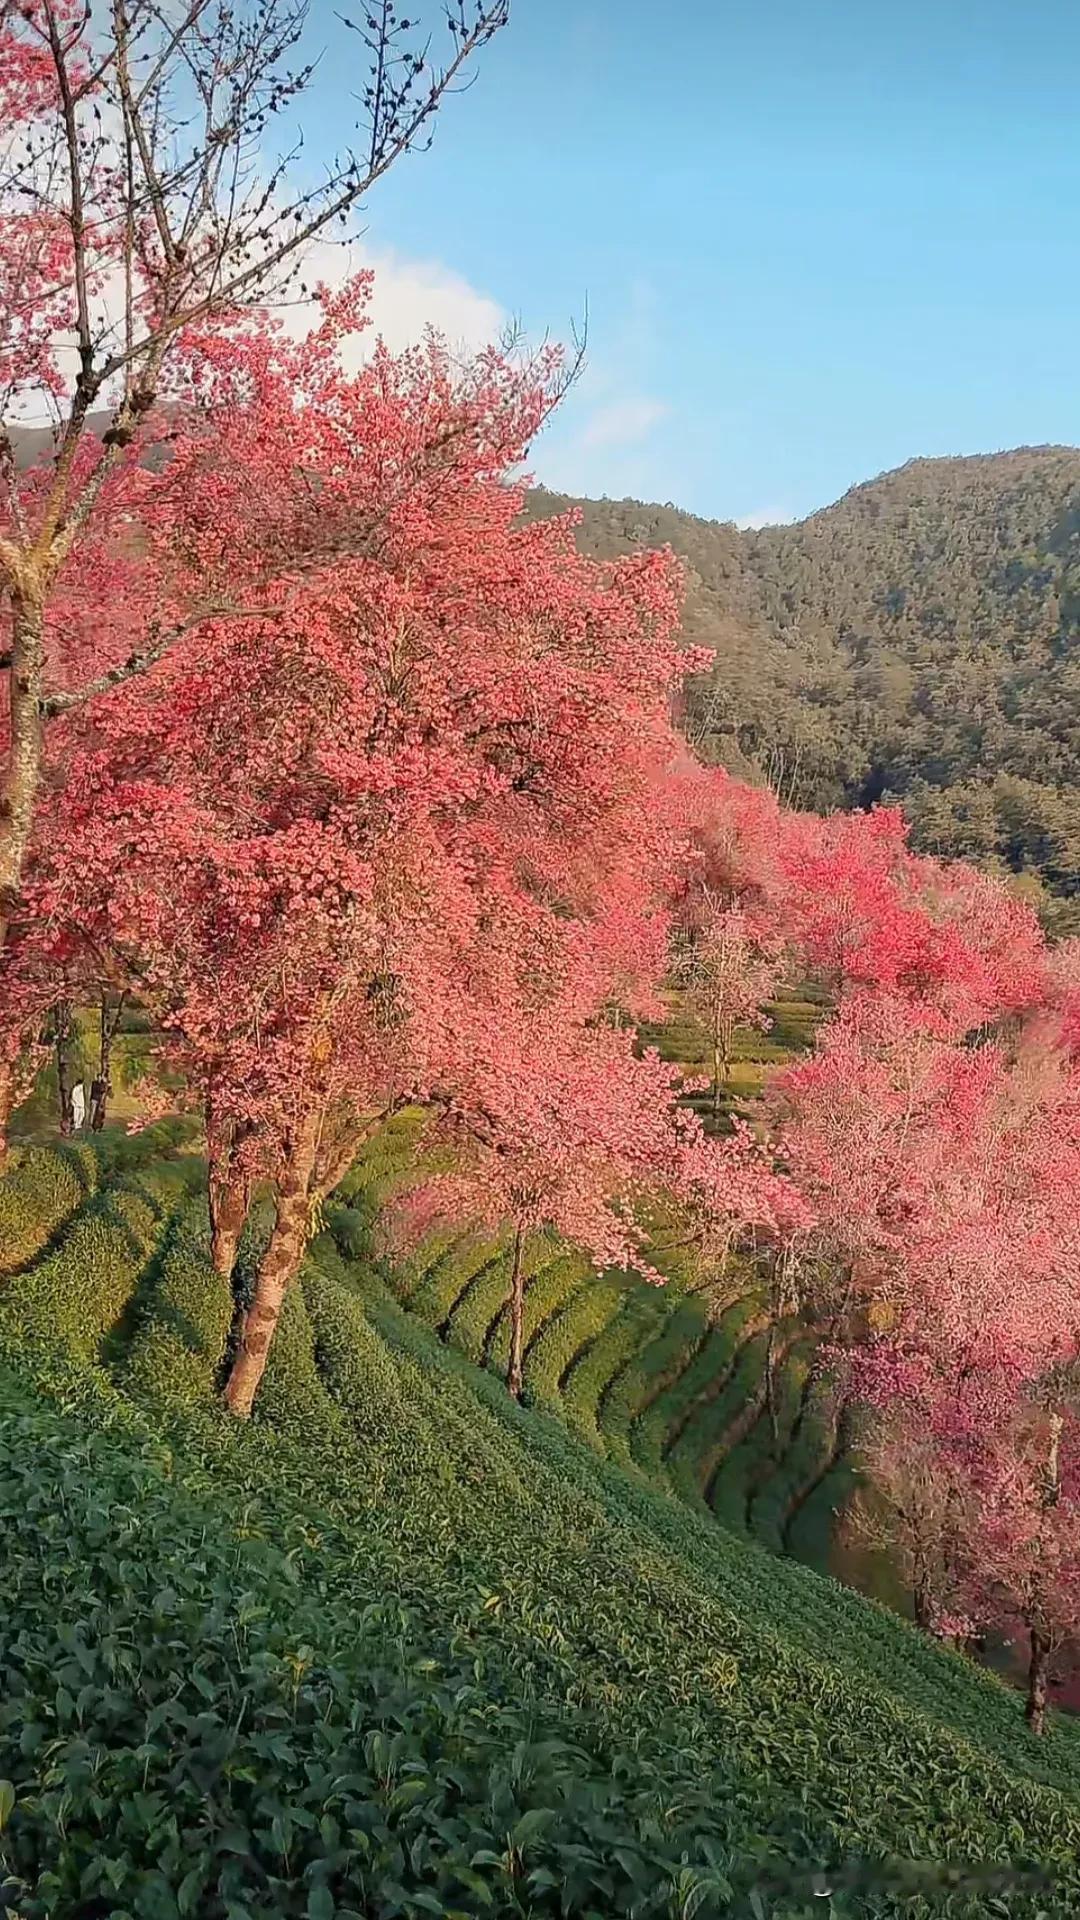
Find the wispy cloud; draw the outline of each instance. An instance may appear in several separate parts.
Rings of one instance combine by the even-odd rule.
[[[658,354],[657,289],[640,277],[611,298],[618,304],[590,313],[587,367],[537,452],[537,471],[546,483],[573,493],[601,494],[642,493],[651,498],[656,484],[649,477],[657,462],[651,435],[670,416],[670,406],[654,390]]]
[[[734,523],[739,530],[758,530],[770,526],[791,523],[796,517],[789,507],[778,505],[764,507],[746,515],[736,518]]]
[[[639,441],[670,411],[664,402],[644,395],[630,395],[598,407],[586,421],[580,435],[580,445],[587,449],[625,446]]]

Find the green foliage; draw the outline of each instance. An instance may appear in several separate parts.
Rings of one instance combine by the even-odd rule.
[[[128,1384],[132,1392],[146,1396],[158,1394],[194,1407],[209,1398],[223,1360],[234,1311],[233,1293],[213,1269],[205,1201],[199,1198],[184,1210],[161,1262],[160,1272],[138,1318],[127,1356]]]
[[[0,1352],[28,1344],[43,1355],[87,1364],[98,1357],[105,1338],[121,1319],[170,1217],[200,1174],[198,1162],[163,1162],[145,1173],[129,1172],[95,1195],[76,1214],[54,1250],[32,1267],[12,1276],[0,1292]]]
[[[410,1296],[410,1308],[426,1323],[440,1328],[450,1315],[464,1289],[498,1258],[500,1242],[496,1236],[466,1232],[431,1266]]]
[[[588,1260],[578,1252],[564,1249],[556,1259],[546,1259],[525,1289],[523,1320],[523,1340],[525,1356],[528,1363],[533,1345],[553,1318],[577,1292],[585,1277],[593,1274]],[[504,1377],[509,1363],[509,1311],[505,1303],[489,1335],[487,1354],[490,1364]]]
[[[558,1402],[565,1376],[600,1337],[621,1306],[625,1296],[626,1282],[622,1275],[600,1275],[587,1267],[580,1286],[563,1307],[549,1318],[532,1342],[527,1353],[524,1378],[528,1396],[538,1401]]]
[[[409,1301],[425,1281],[429,1281],[438,1264],[450,1258],[464,1236],[460,1225],[443,1225],[431,1232],[405,1259],[394,1264],[393,1271],[395,1289],[403,1301]]]
[[[806,1498],[834,1461],[836,1453],[836,1408],[834,1387],[827,1376],[819,1376],[811,1381],[796,1429],[779,1469],[757,1495],[750,1516],[751,1529],[762,1543],[777,1552],[782,1551],[787,1524],[799,1503]]]
[[[708,1325],[705,1304],[697,1299],[671,1299],[667,1294],[649,1290],[640,1309],[644,1323],[639,1351],[613,1381],[607,1393],[604,1408],[604,1443],[611,1457],[626,1467],[633,1464],[632,1437],[635,1421],[687,1364],[690,1356],[704,1337]]]
[[[776,1435],[769,1417],[763,1381],[760,1399],[756,1393],[752,1402],[755,1416],[745,1436],[722,1459],[707,1488],[708,1503],[717,1519],[735,1531],[747,1531],[749,1509],[756,1491],[773,1480],[789,1444],[791,1433],[799,1414],[808,1371],[813,1355],[813,1341],[797,1342],[786,1355],[776,1357],[774,1383]]]
[[[484,1358],[496,1324],[506,1305],[510,1290],[512,1270],[512,1241],[506,1236],[498,1255],[477,1271],[462,1290],[449,1317],[446,1329],[447,1338],[478,1364]],[[542,1270],[562,1255],[552,1239],[539,1234],[524,1246],[522,1258],[522,1271],[526,1284],[526,1301]]]
[[[651,1288],[633,1286],[622,1288],[618,1309],[610,1324],[575,1360],[562,1386],[562,1410],[569,1423],[599,1449],[607,1447],[609,1439],[608,1404],[613,1393],[659,1319],[657,1293]]]
[[[703,1500],[718,1462],[742,1435],[742,1427],[757,1416],[765,1399],[764,1368],[768,1336],[758,1332],[740,1343],[735,1364],[719,1377],[724,1382],[718,1391],[713,1386],[706,1397],[698,1400],[666,1456],[666,1471],[672,1487],[688,1501]]]
[[[96,1183],[97,1167],[92,1155],[81,1157],[77,1149],[32,1147],[13,1151],[11,1165],[0,1182],[0,1275],[10,1274],[34,1258]]]
[[[728,1308],[715,1326],[710,1327],[698,1302],[688,1303],[683,1326],[700,1329],[693,1347],[678,1339],[672,1326],[672,1376],[650,1400],[638,1419],[630,1438],[633,1461],[651,1476],[660,1477],[665,1454],[677,1441],[703,1396],[712,1396],[723,1389],[737,1363],[741,1348],[762,1317],[756,1297],[743,1297]]]
[[[112,1128],[99,1134],[45,1146],[14,1147],[0,1181],[0,1278],[10,1275],[36,1258],[101,1181],[121,1170],[144,1166],[182,1145],[191,1131],[190,1124],[182,1121],[162,1124],[131,1136]]]

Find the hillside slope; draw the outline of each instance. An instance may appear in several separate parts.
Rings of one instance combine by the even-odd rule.
[[[1033,1741],[1012,1692],[857,1597],[728,1533],[577,1442],[557,1418],[514,1407],[497,1381],[433,1338],[391,1298],[366,1254],[364,1213],[339,1207],[288,1302],[256,1423],[239,1429],[211,1401],[232,1307],[207,1265],[205,1214],[185,1155],[129,1161],[72,1184],[68,1159],[35,1150],[0,1185],[7,1221],[21,1221],[21,1256],[0,1286],[0,1524],[5,1542],[5,1633],[0,1650],[0,1869],[6,1906],[26,1920],[395,1916],[778,1916],[1068,1915],[1080,1896],[1080,1738],[1064,1720]]]
[[[823,810],[900,796],[925,847],[1034,873],[1063,901],[1080,895],[1080,450],[1045,446],[971,458],[918,460],[860,486],[799,524],[750,532],[634,501],[580,501],[582,545],[596,554],[624,551],[637,542],[668,542],[689,564],[686,636],[716,652],[716,670],[694,690],[688,727],[708,751],[737,768],[757,767],[799,804]],[[531,511],[569,504],[537,491]]]

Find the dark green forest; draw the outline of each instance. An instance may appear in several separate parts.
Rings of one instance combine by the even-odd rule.
[[[1080,449],[1038,447],[974,457],[917,460],[859,486],[800,523],[745,532],[665,506],[610,500],[570,502],[537,489],[530,504],[537,513],[572,504],[581,510],[580,543],[591,554],[622,553],[637,544],[669,543],[688,565],[685,637],[713,652],[716,666],[691,689],[685,727],[704,756],[768,781],[797,806],[827,811],[899,799],[911,820],[917,845],[938,854],[974,859],[1022,876],[1050,926],[1060,932],[1080,925]]]

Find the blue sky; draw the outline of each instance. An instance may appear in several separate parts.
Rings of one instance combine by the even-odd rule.
[[[480,314],[517,314],[533,334],[560,334],[589,305],[589,370],[533,456],[538,476],[568,490],[665,500],[720,518],[792,517],[829,502],[853,483],[915,455],[969,452],[1048,440],[1080,442],[1080,10],[1073,0],[770,0],[651,0],[513,0],[511,24],[485,54],[473,88],[443,111],[431,153],[408,160],[373,193],[366,214],[369,247],[423,267],[412,294],[448,283]],[[314,0],[334,89],[328,137],[348,128],[351,37],[335,27],[331,0]]]

